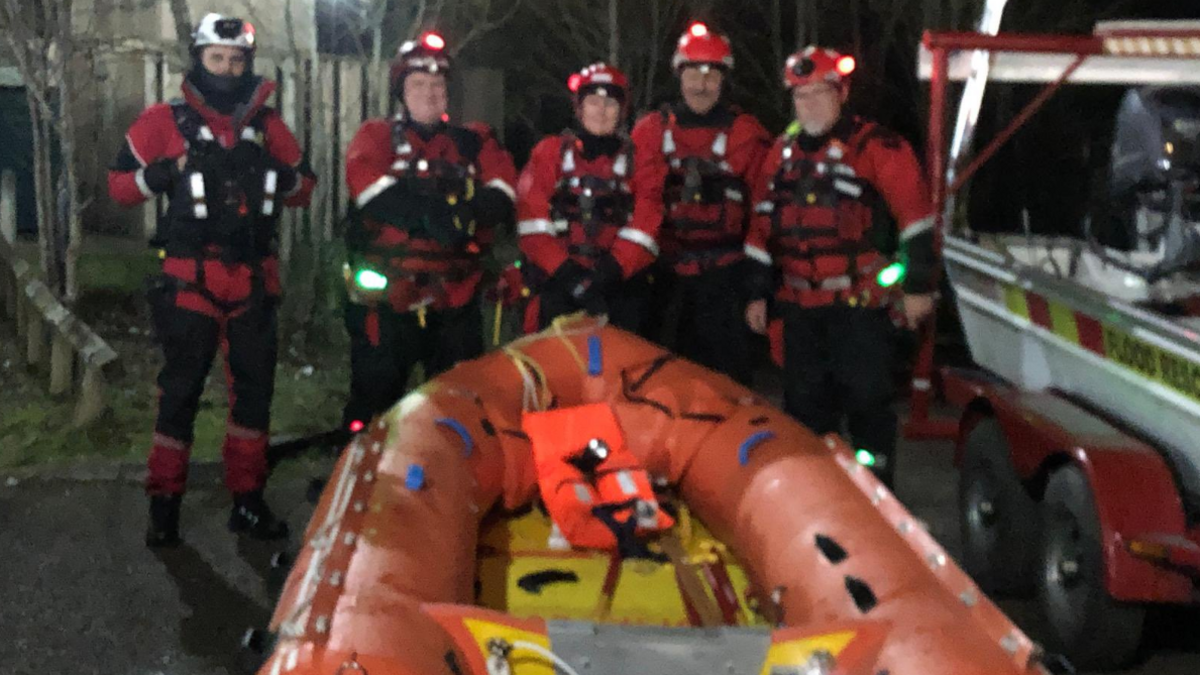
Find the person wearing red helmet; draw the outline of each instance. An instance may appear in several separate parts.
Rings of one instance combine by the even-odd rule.
[[[661,236],[663,258],[655,273],[656,320],[662,323],[655,336],[684,356],[747,383],[753,370],[750,355],[751,338],[742,316],[746,298],[740,290],[744,261],[743,243],[749,218],[749,185],[770,144],[770,136],[757,119],[722,100],[724,81],[735,64],[728,39],[695,22],[680,38],[671,63],[679,79],[681,101],[641,117],[632,134],[637,154],[649,159],[643,165],[667,173],[663,194],[665,215]],[[679,304],[673,313],[666,300]],[[678,316],[676,321],[663,320],[669,315]]]
[[[315,182],[295,138],[277,111],[265,105],[276,85],[253,74],[255,32],[251,24],[235,17],[207,14],[194,31],[191,52],[193,62],[182,83],[182,99],[147,107],[130,128],[108,175],[110,197],[130,208],[163,194],[169,201],[153,244],[162,249],[163,267],[149,294],[155,333],[166,357],[158,378],[160,395],[146,483],[150,504],[150,522],[145,541],[148,546],[167,546],[179,543],[179,518],[199,401],[206,378],[219,346],[225,357],[231,408],[222,450],[226,485],[235,498],[229,528],[264,540],[286,536],[286,524],[275,518],[262,497],[267,474],[266,453],[277,351],[276,309],[281,291],[275,249],[277,220],[282,207],[307,205]]]
[[[657,236],[662,217],[661,191],[664,173],[636,166],[632,143],[619,129],[629,107],[629,81],[619,69],[597,62],[572,75],[567,83],[574,100],[578,128],[542,139],[535,147],[519,181],[517,206],[519,245],[524,258],[526,282],[536,295],[526,311],[526,331],[547,327],[555,317],[580,310],[607,315],[613,325],[635,332],[642,332],[649,300],[649,287],[645,271],[658,255]]]
[[[843,112],[855,60],[830,49],[809,47],[787,58],[783,73],[784,86],[791,92],[797,122],[777,140],[764,162],[753,191],[755,210],[745,248],[748,258],[756,263],[751,279],[755,298],[746,309],[746,321],[759,334],[767,330],[769,297],[774,296],[776,314],[782,319],[786,410],[817,433],[839,432],[844,415],[853,441],[885,483],[891,484],[897,419],[891,409],[896,336],[893,315],[914,326],[927,319],[932,310],[936,267],[933,207],[924,174],[912,147],[901,137],[875,123]]]
[[[346,179],[356,212],[347,233],[348,262],[344,265],[348,296],[344,316],[351,343],[351,388],[343,419],[347,430],[354,432],[403,396],[412,368],[421,362],[426,377],[432,377],[458,362],[483,354],[483,335],[480,294],[485,259],[490,253],[496,227],[512,220],[516,171],[511,157],[485,125],[458,126],[448,122],[447,77],[452,70],[444,39],[430,32],[419,39],[402,44],[390,67],[390,87],[399,109],[394,119],[374,119],[364,122],[350,143],[345,163]]]

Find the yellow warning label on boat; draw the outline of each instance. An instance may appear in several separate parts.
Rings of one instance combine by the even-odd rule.
[[[776,672],[781,672],[789,666],[797,670],[809,660],[816,651],[823,651],[835,657],[856,637],[855,631],[841,631],[833,633],[805,637],[771,645],[761,675],[770,675]]]
[[[1172,352],[1149,343],[1105,324],[1103,328],[1103,336],[1105,355],[1111,360],[1139,373],[1148,378],[1175,390],[1195,400],[1200,400],[1200,365]]]

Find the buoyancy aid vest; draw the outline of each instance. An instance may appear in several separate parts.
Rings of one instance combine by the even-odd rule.
[[[663,129],[661,151],[669,170],[664,189],[665,231],[670,238],[673,257],[676,263],[685,264],[703,259],[717,259],[730,256],[740,258],[743,235],[747,187],[742,179],[735,175],[727,159],[727,151],[733,122],[738,114],[736,110],[730,115],[728,124],[718,128],[710,144],[706,144],[704,154],[686,154],[681,151],[677,136],[700,133],[712,133],[712,127],[683,127],[678,124],[675,113],[667,106],[661,110]]]
[[[414,300],[414,306],[422,306],[436,300],[444,284],[461,282],[479,271],[481,246],[476,239],[476,223],[472,205],[477,189],[477,164],[483,141],[473,130],[448,125],[416,145],[410,137],[407,120],[397,119],[392,122],[392,164],[389,172],[405,190],[405,199],[426,207],[413,209],[413,216],[401,222],[374,223],[367,228],[362,213],[355,213],[351,219],[347,241],[356,267],[363,264],[389,277],[389,295],[404,295]],[[355,288],[348,277],[352,301],[369,301],[373,296]]]
[[[219,256],[229,262],[254,262],[272,254],[282,199],[278,193],[279,174],[272,166],[269,153],[265,147],[265,120],[267,109],[261,108],[239,129],[235,129],[236,141],[232,147],[223,147],[198,110],[182,100],[172,100],[170,104],[177,128],[187,144],[186,161],[180,181],[171,197],[165,217],[165,231],[160,231],[159,238],[168,256],[194,258],[219,249]]]
[[[632,145],[627,139],[623,139],[620,149],[611,156],[602,155],[591,160],[582,158],[582,143],[572,132],[565,132],[562,138],[560,157],[560,176],[551,203],[551,219],[557,236],[566,238],[569,255],[586,267],[593,267],[598,255],[611,247],[619,232],[627,223],[633,203],[630,181],[632,170]]]
[[[615,415],[607,403],[600,403],[540,412],[525,412],[522,425],[532,444],[538,486],[551,518],[567,541],[578,547],[613,550],[625,547],[629,543],[620,541],[623,537],[644,535],[672,527],[675,520],[660,508],[647,473],[627,447]],[[601,446],[607,451],[596,456],[594,449]]]
[[[845,137],[833,136],[817,150],[805,150],[797,133],[783,149],[779,166],[768,185],[768,196],[755,208],[771,216],[773,248],[772,254],[782,270],[784,288],[799,299],[801,305],[811,306],[850,301],[873,305],[883,302],[883,293],[870,294],[876,276],[895,249],[895,227],[883,198],[871,184],[859,176],[854,166],[876,127],[873,123],[856,123]]]

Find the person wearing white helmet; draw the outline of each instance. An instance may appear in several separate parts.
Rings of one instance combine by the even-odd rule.
[[[287,536],[287,525],[273,516],[263,497],[267,473],[266,455],[277,346],[276,309],[281,292],[276,248],[276,223],[282,207],[307,205],[315,182],[295,138],[277,111],[266,105],[276,86],[252,72],[257,39],[252,24],[237,18],[208,13],[196,27],[191,46],[192,64],[184,79],[180,99],[150,106],[135,120],[109,173],[109,195],[123,206],[135,206],[159,196],[167,197],[167,208],[153,244],[161,249],[162,271],[150,293],[152,319],[165,359],[157,381],[161,393],[150,455],[146,489],[150,497],[150,522],[145,542],[152,547],[179,543],[179,517],[200,394],[218,347],[224,352],[230,396],[230,413],[222,449],[226,484],[235,501],[228,528],[263,540]]]

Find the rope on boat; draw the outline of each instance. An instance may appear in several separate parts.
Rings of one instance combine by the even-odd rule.
[[[577,671],[568,663],[549,649],[538,644],[523,640],[514,640],[510,642],[502,638],[493,638],[488,641],[489,656],[486,663],[488,675],[512,675],[512,669],[509,656],[513,651],[520,650],[530,651],[541,656],[552,664],[555,669],[565,675],[580,675]]]
[[[588,373],[588,368],[575,346],[568,338],[563,326],[569,322],[576,321],[580,318],[578,314],[574,314],[557,317],[552,321],[551,329],[556,337],[564,344],[576,363],[584,373]]]
[[[548,408],[552,399],[552,393],[549,388],[548,381],[542,368],[536,360],[518,349],[510,345],[502,350],[510,358],[520,374],[523,381],[522,403],[524,411],[543,411]]]

